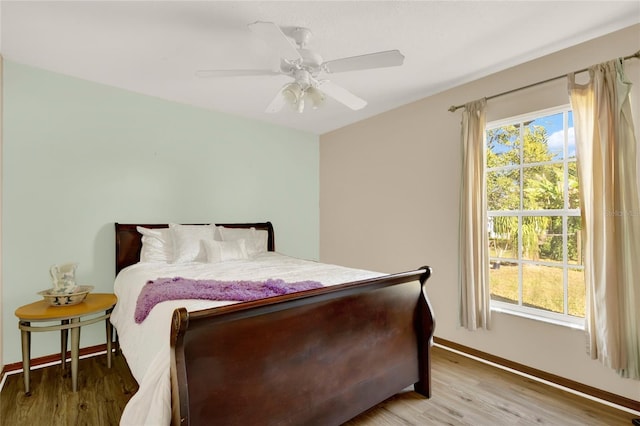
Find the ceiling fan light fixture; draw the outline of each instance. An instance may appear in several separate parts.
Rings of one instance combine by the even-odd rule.
[[[324,104],[325,97],[323,92],[314,87],[309,87],[304,94],[304,99],[311,104],[313,109],[317,109]]]
[[[300,100],[303,96],[303,91],[299,84],[295,82],[285,85],[282,91],[282,95],[285,100],[287,104],[289,104],[292,108],[297,109]]]
[[[305,88],[297,82],[293,82],[284,86],[282,90],[282,97],[284,100],[291,108],[299,113],[303,113],[306,106],[310,105],[313,109],[317,109],[323,105],[325,98],[324,93],[315,87],[311,86]]]

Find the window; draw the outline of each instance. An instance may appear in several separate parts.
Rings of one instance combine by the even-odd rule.
[[[490,269],[491,307],[563,322],[581,324],[585,314],[585,289],[580,231],[581,225],[572,113],[568,105],[491,123],[486,128],[486,171]]]

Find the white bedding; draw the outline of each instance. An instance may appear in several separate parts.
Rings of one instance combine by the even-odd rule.
[[[235,260],[217,263],[188,263],[184,264],[140,263],[125,268],[116,277],[114,288],[118,301],[110,320],[116,328],[121,348],[133,375],[139,385],[139,389],[126,406],[120,421],[121,426],[169,425],[171,418],[170,373],[170,348],[169,344],[171,320],[174,309],[184,307],[191,311],[226,305],[238,302],[229,302],[194,300],[181,300],[162,302],[154,307],[147,318],[140,324],[135,324],[134,317],[137,297],[146,281],[162,277],[181,277],[194,279],[251,280],[282,279],[289,282],[308,280],[318,281],[327,286],[385,275],[379,273],[298,259],[271,252],[259,254],[248,260]]]

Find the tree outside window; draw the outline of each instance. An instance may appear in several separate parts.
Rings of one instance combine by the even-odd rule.
[[[486,134],[486,179],[490,264],[490,280],[492,304],[509,310],[521,310],[530,314],[572,321],[585,316],[585,290],[580,232],[581,225],[572,113],[566,106],[489,124]]]

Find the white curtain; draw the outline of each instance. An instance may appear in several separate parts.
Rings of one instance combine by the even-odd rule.
[[[635,137],[629,95],[631,84],[625,79],[622,59],[593,66],[589,69],[590,81],[585,85],[576,84],[574,74],[569,74],[569,92],[573,109],[576,138],[576,149],[580,187],[584,249],[585,278],[587,295],[586,326],[588,340],[587,349],[589,354],[624,377],[640,379],[640,209],[636,163],[637,142]]]
[[[461,326],[471,330],[489,329],[490,313],[490,297],[488,267],[489,262],[488,249],[487,206],[485,192],[485,145],[486,99],[466,103],[462,117],[462,130],[461,134],[462,150],[462,170],[460,204],[459,243],[459,321]]]

